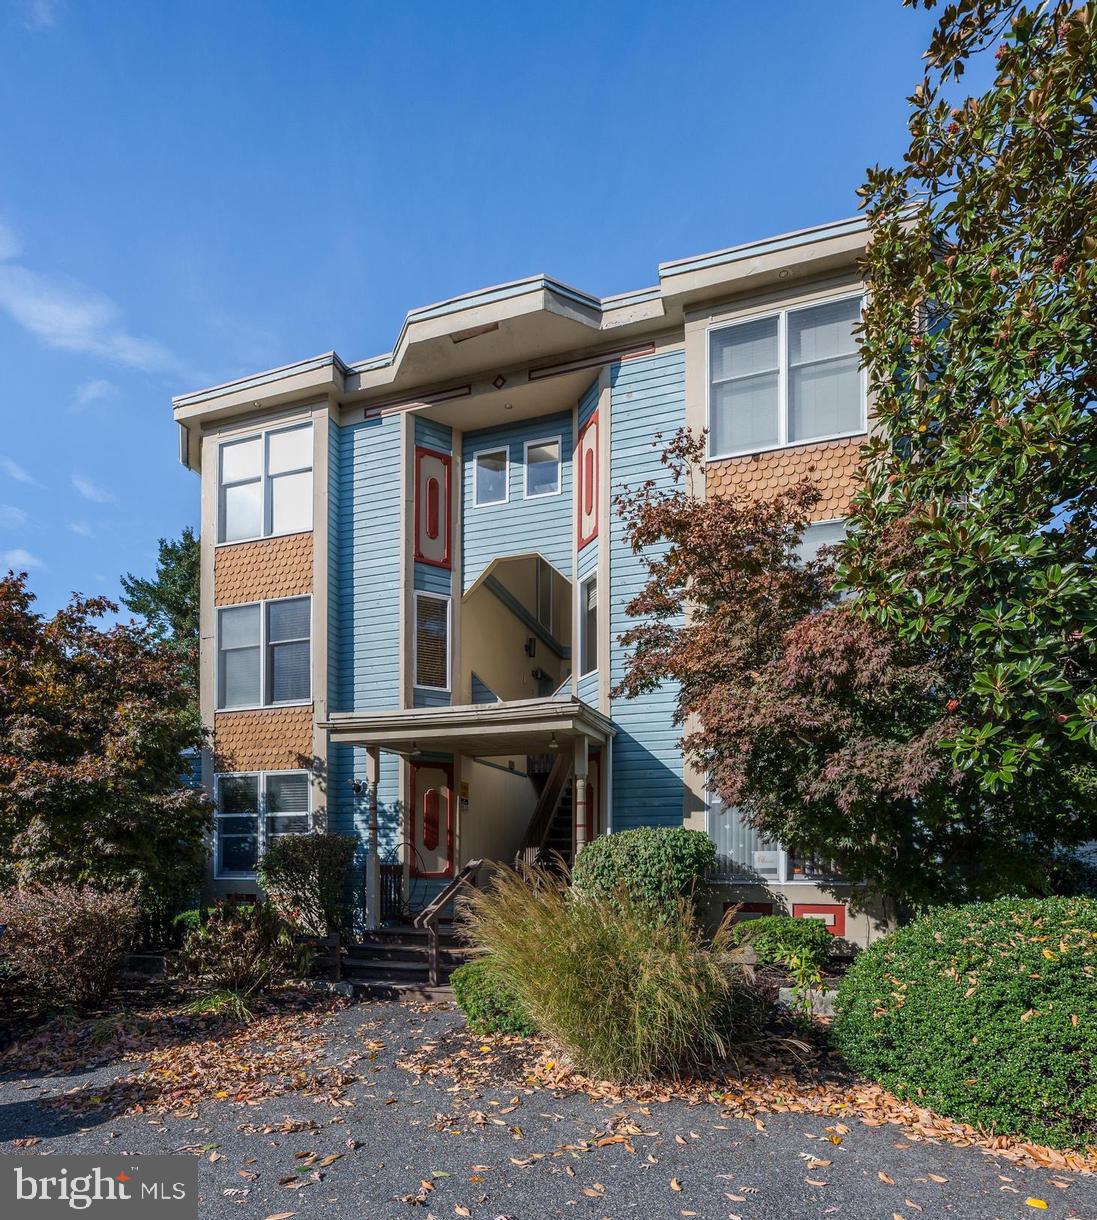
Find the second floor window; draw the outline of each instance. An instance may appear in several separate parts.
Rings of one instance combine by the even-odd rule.
[[[449,690],[449,599],[417,593],[415,604],[415,646],[414,655],[415,685],[422,689]]]
[[[527,442],[525,449],[525,498],[559,494],[561,488],[560,476],[561,460],[561,442],[559,438]]]
[[[301,597],[226,607],[218,609],[218,709],[245,708],[307,702],[311,697],[311,598]]]
[[[858,434],[866,428],[865,389],[853,328],[860,320],[862,297],[853,296],[712,329],[709,335],[709,401],[710,457],[721,457]]]
[[[219,457],[219,542],[232,542],[310,530],[312,526],[312,424],[305,424],[263,432],[258,435],[221,443]]]
[[[474,503],[476,507],[504,503],[508,500],[508,450],[504,447],[494,450],[482,451],[475,454],[473,459]]]

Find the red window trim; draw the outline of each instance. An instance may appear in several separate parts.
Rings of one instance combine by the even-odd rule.
[[[415,561],[445,569],[451,569],[452,507],[451,473],[452,461],[451,455],[423,446],[416,446],[414,466],[415,498],[414,521],[415,545]],[[445,549],[442,559],[429,558],[421,552],[420,537],[422,502],[423,497],[420,492],[421,464],[423,456],[428,456],[438,459],[442,464],[445,473],[444,486],[440,489],[445,501]],[[427,524],[430,525],[430,513],[427,509]],[[428,535],[432,538],[438,536],[436,532]]]
[[[599,455],[593,450],[591,451],[593,478],[589,480],[583,453],[583,443],[586,434],[593,424],[597,429],[598,411],[596,410],[579,430],[577,443],[576,478],[579,485],[576,500],[577,545],[580,550],[598,536],[598,496]],[[584,504],[589,500],[593,500],[593,523],[591,531],[588,535],[583,535],[582,524],[584,513]]]
[[[409,804],[411,808],[412,824],[410,828],[410,840],[412,847],[409,871],[412,877],[427,879],[436,879],[447,878],[453,875],[454,867],[454,818],[455,804],[454,781],[454,766],[452,762],[430,761],[421,764],[422,768],[441,771],[447,776],[447,795],[446,831],[447,863],[442,871],[421,871],[417,866],[417,857],[414,850],[415,842],[415,821],[419,815],[416,800],[416,777],[421,765],[411,764],[409,768],[410,796]]]

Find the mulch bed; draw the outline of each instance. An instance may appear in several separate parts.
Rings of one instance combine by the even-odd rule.
[[[708,1077],[626,1086],[595,1080],[575,1070],[559,1050],[542,1040],[505,1036],[481,1036],[461,1027],[430,1039],[398,1064],[419,1078],[441,1078],[472,1092],[494,1088],[513,1089],[529,1093],[542,1088],[560,1096],[585,1093],[592,1101],[616,1106],[628,1101],[643,1107],[673,1101],[719,1106],[721,1117],[750,1119],[759,1130],[766,1129],[762,1115],[790,1113],[824,1116],[838,1120],[825,1130],[831,1142],[839,1146],[852,1121],[869,1126],[898,1125],[912,1142],[928,1140],[979,1150],[1022,1166],[1079,1173],[1097,1173],[1097,1148],[1067,1152],[1009,1137],[985,1133],[898,1098],[877,1085],[857,1078],[820,1040],[771,1034],[744,1050],[735,1060]]]

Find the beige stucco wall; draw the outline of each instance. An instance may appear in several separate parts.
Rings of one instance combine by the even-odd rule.
[[[489,766],[470,757],[461,757],[458,777],[469,785],[468,810],[458,811],[458,865],[476,857],[511,862],[520,848],[538,798],[532,783],[523,773],[527,760],[524,755],[511,758],[501,757],[487,760],[497,766]],[[512,761],[517,771],[502,770]]]

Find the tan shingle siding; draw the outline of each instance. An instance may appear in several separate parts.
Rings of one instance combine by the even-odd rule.
[[[286,770],[309,766],[312,755],[312,731],[313,709],[311,705],[216,713],[215,718],[214,746],[217,770],[224,771]]]
[[[709,463],[706,473],[706,493],[709,497],[738,494],[754,499],[769,499],[805,478],[810,478],[819,488],[822,498],[810,515],[813,520],[828,520],[846,516],[856,485],[856,473],[862,437],[845,440],[799,446]]]
[[[313,584],[313,536],[311,531],[250,542],[218,547],[215,553],[214,594],[215,605],[221,606],[311,593]]]

